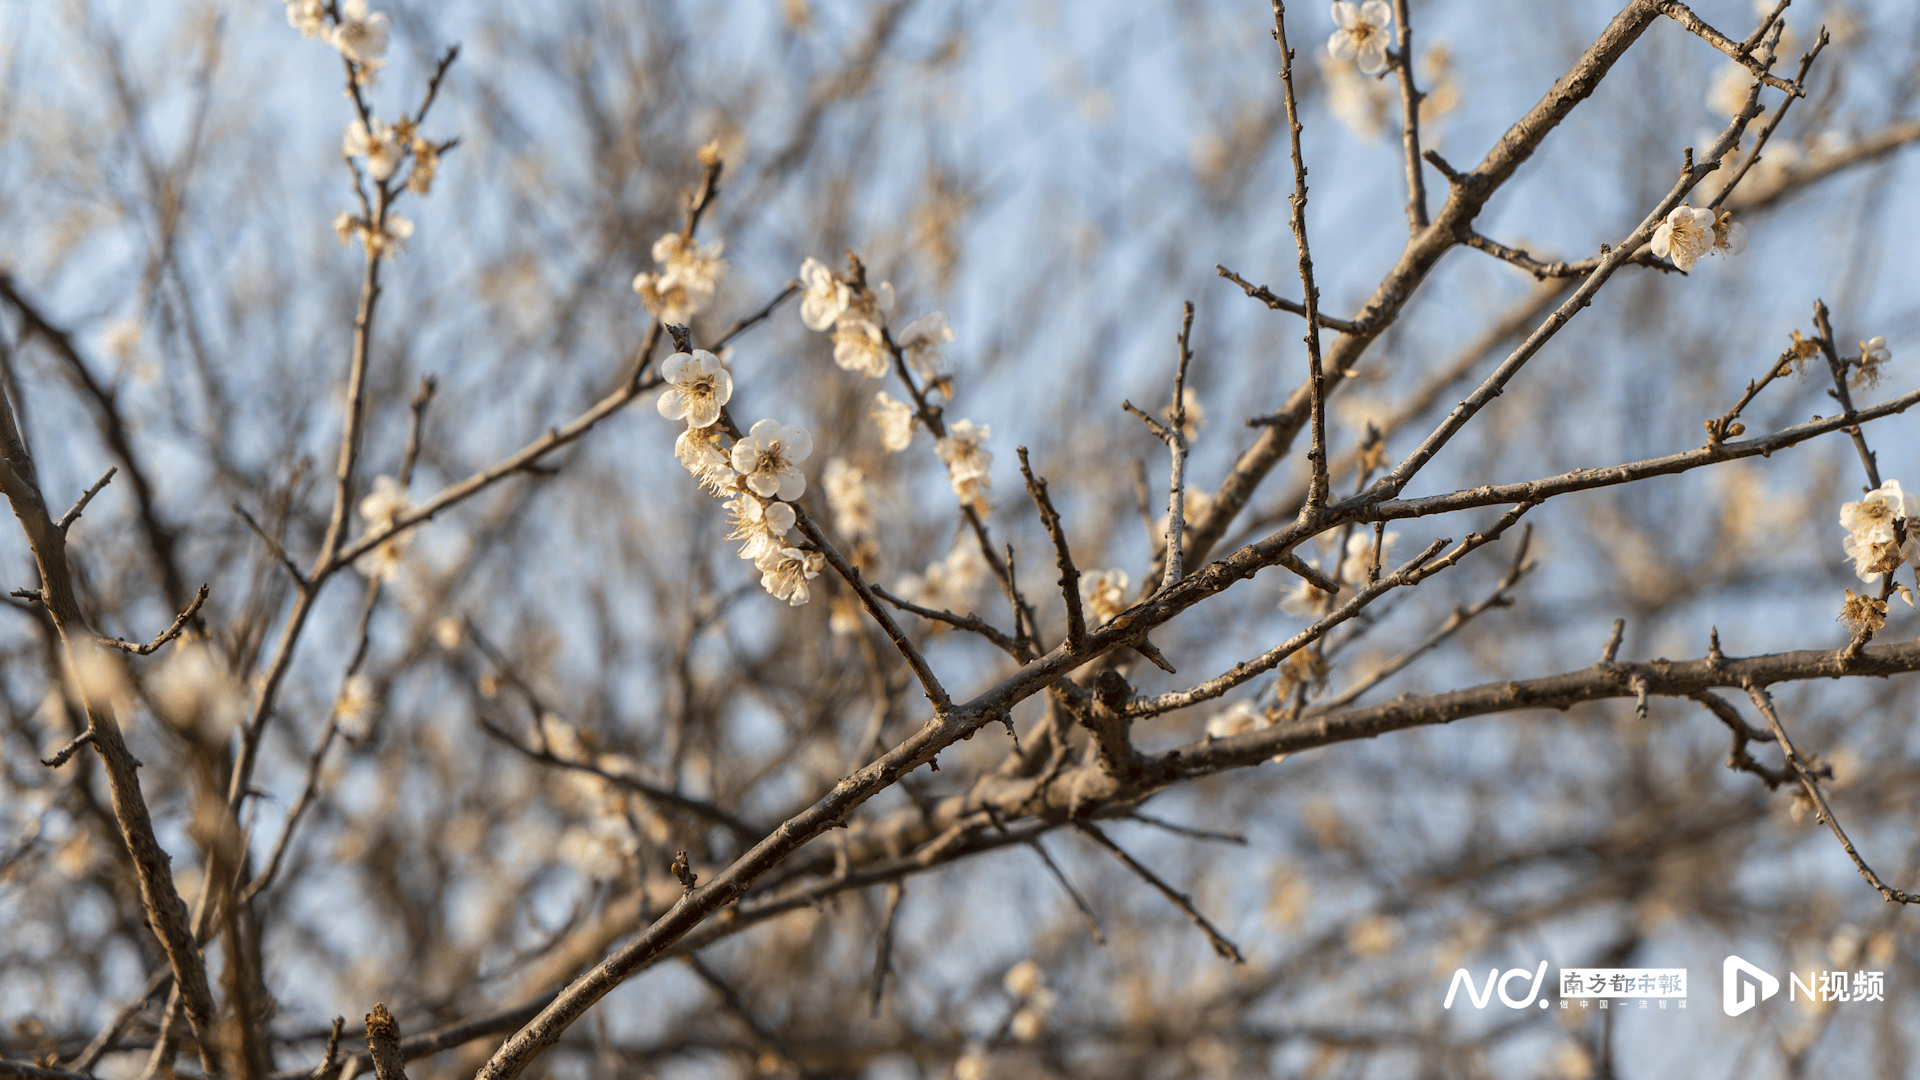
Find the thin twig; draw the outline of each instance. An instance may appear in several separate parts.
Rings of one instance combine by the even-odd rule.
[[[1795,96],[1803,96],[1805,90],[1768,73],[1764,64],[1753,56],[1745,43],[1732,41],[1701,19],[1678,0],[1663,0],[1658,6],[1661,11],[1706,42],[1744,66],[1761,82],[1768,86]]]
[[[1452,614],[1424,640],[1375,670],[1338,695],[1317,705],[1309,714],[1333,711],[1350,704],[1375,686],[1396,674],[1445,641],[1470,621],[1490,608],[1510,606],[1512,601],[1506,594],[1530,567],[1526,560],[1530,544],[1531,524],[1524,528],[1513,559],[1506,573],[1488,596],[1472,606],[1457,606]]]
[[[431,374],[422,377],[409,401],[410,419],[407,440],[397,480],[400,491],[405,492],[409,486],[422,444],[425,413],[437,389],[437,378]]]
[[[1056,881],[1068,895],[1082,919],[1095,943],[1103,946],[1107,943],[1090,905],[1070,881],[1045,848],[1040,836],[1034,836],[1028,845],[1037,854]]]
[[[1719,419],[1705,422],[1710,445],[1719,443],[1728,438],[1744,433],[1736,423],[1745,408],[1776,379],[1792,369],[1796,354],[1792,347],[1784,351],[1759,380],[1749,380],[1742,397]]]
[[[231,509],[239,516],[268,548],[270,553],[287,571],[303,590],[308,584],[306,576],[293,561],[280,543],[264,530],[245,508],[236,502],[231,505]]]
[[[1616,662],[1616,658],[1623,641],[1626,622],[1625,618],[1616,618],[1610,631],[1608,639],[1603,649],[1602,664],[1610,665]]]
[[[1376,598],[1391,590],[1417,581],[1419,568],[1440,552],[1450,540],[1441,539],[1433,542],[1419,555],[1394,573],[1357,592],[1344,604],[1275,647],[1250,660],[1237,664],[1226,673],[1186,690],[1169,692],[1130,703],[1124,711],[1127,715],[1138,717],[1151,716],[1186,707],[1219,697],[1234,688],[1271,670],[1295,653],[1318,640],[1335,627],[1357,615]]]
[[[1241,287],[1247,296],[1263,301],[1271,310],[1284,310],[1304,317],[1308,314],[1306,307],[1300,303],[1274,294],[1265,285],[1255,286],[1233,271],[1216,263],[1217,274]],[[1358,335],[1368,332],[1369,328],[1351,320],[1343,319],[1316,312],[1314,318],[1318,325],[1350,335]]]
[[[1419,134],[1419,107],[1426,96],[1416,88],[1413,67],[1412,37],[1408,0],[1394,0],[1394,13],[1398,23],[1397,58],[1394,64],[1400,82],[1403,113],[1403,145],[1407,178],[1408,198],[1407,208],[1410,234],[1428,227],[1429,221]]]
[[[1732,736],[1732,746],[1726,765],[1731,769],[1748,772],[1760,778],[1771,792],[1783,784],[1794,782],[1795,777],[1790,770],[1774,770],[1758,762],[1745,749],[1751,742],[1775,742],[1775,735],[1752,728],[1739,714],[1732,704],[1711,691],[1702,690],[1688,696],[1727,726]]]
[[[57,769],[63,766],[83,747],[93,741],[93,731],[87,730],[75,737],[49,757],[40,759],[42,765],[51,769]]]
[[[1244,834],[1219,832],[1194,828],[1171,822],[1135,811],[1126,815],[1126,820],[1135,821],[1179,835],[1194,839],[1247,847],[1248,841]]]
[[[84,491],[76,502],[56,524],[56,528],[63,534],[67,532],[72,524],[80,518],[85,508],[91,501],[111,480],[118,471],[118,466],[110,466],[96,483]]]
[[[209,596],[209,586],[202,583],[189,605],[177,617],[171,626],[144,646],[116,638],[96,637],[96,644],[126,653],[145,656],[151,654],[180,635]]]
[[[889,883],[887,904],[882,930],[877,947],[870,994],[870,1015],[878,1018],[883,1000],[887,976],[892,973],[892,951],[898,910],[904,897],[904,885],[900,880]]]
[[[1820,336],[1819,343],[1828,364],[1835,388],[1831,394],[1840,404],[1846,418],[1851,419],[1857,415],[1847,383],[1847,365],[1839,355],[1827,308],[1822,301],[1816,300],[1814,308],[1815,324]],[[1877,489],[1882,486],[1876,457],[1867,444],[1861,427],[1856,423],[1846,428],[1867,475],[1870,489]]]
[[[1016,449],[1027,491],[1037,507],[1042,523],[1054,546],[1057,566],[1061,575],[1057,582],[1062,594],[1066,610],[1067,628],[1065,647],[1071,654],[1083,647],[1086,639],[1086,625],[1079,585],[1081,574],[1075,565],[1059,514],[1048,494],[1046,480],[1037,477],[1030,467],[1028,449],[1022,445]]]
[[[719,994],[725,1007],[752,1035],[764,1048],[775,1055],[805,1080],[809,1080],[816,1075],[807,1069],[787,1045],[753,1016],[741,995],[706,964],[696,954],[689,952],[682,957],[699,977]]]
[[[1883,883],[1863,859],[1834,816],[1821,788],[1787,735],[1771,698],[1760,684],[1750,681],[1744,688],[1767,722],[1782,750],[1786,763],[1798,779],[1803,789],[1818,807],[1820,820],[1826,824],[1863,878],[1888,901],[1906,904],[1920,903],[1920,895],[1897,890]]]
[[[647,782],[624,773],[607,770],[592,762],[571,760],[544,749],[528,746],[484,715],[476,714],[475,721],[485,733],[533,761],[593,775],[615,786],[632,791],[660,804],[682,810],[726,828],[742,841],[751,844],[764,837],[768,831],[711,804]]]
[[[1184,577],[1183,536],[1185,529],[1185,468],[1188,451],[1186,434],[1185,385],[1191,357],[1190,341],[1194,312],[1192,301],[1183,304],[1183,322],[1176,340],[1177,360],[1172,407],[1166,440],[1171,457],[1168,502],[1168,517],[1164,545],[1164,568],[1161,590],[1171,589]]]
[[[1758,134],[1756,144],[1735,169],[1707,208],[1716,211],[1725,203],[1737,186],[1760,159],[1765,146],[1800,93],[1787,95]],[[1830,36],[1823,25],[1814,47],[1802,56],[1793,86],[1798,90],[1804,87],[1805,81],[1815,59],[1830,41]]]
[[[928,663],[864,580],[858,568],[849,563],[831,544],[805,509],[792,503],[796,512],[796,523],[803,533],[823,555],[828,563],[856,592],[869,616],[875,620],[912,669],[936,715],[943,714],[952,707],[952,700]]]
[[[1015,640],[982,619],[972,614],[961,616],[949,610],[936,610],[908,601],[893,594],[878,584],[869,583],[869,587],[876,596],[897,608],[920,617],[979,634],[1010,655],[1024,663],[1029,657]]]
[[[1237,964],[1244,964],[1245,960],[1237,946],[1218,931],[1209,920],[1196,909],[1188,896],[1176,890],[1132,857],[1089,820],[1074,820],[1075,826],[1112,854],[1127,867],[1161,893],[1206,935],[1216,954]]]
[[[1281,52],[1281,70],[1294,176],[1294,193],[1289,197],[1291,226],[1295,238],[1308,328],[1305,337],[1309,366],[1311,443],[1308,457],[1312,475],[1307,499],[1302,511],[1303,519],[1317,515],[1326,504],[1330,492],[1325,426],[1325,384],[1319,336],[1318,297],[1304,216],[1308,191],[1300,138],[1302,131],[1292,79],[1293,52],[1288,45],[1284,21],[1284,4],[1279,0],[1272,0],[1275,39]]]

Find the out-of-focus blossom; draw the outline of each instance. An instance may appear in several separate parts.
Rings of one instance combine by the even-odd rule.
[[[727,271],[727,265],[721,257],[725,244],[699,245],[675,231],[661,235],[652,249],[653,259],[663,268],[657,272],[641,272],[633,278],[632,286],[650,312],[668,324],[685,324],[708,305]]]
[[[803,262],[798,274],[804,291],[799,309],[803,324],[813,331],[825,331],[832,327],[849,304],[851,296],[850,287],[842,281],[820,260],[810,257]]]
[[[878,391],[870,413],[879,429],[883,448],[890,452],[905,450],[911,441],[914,422],[914,412],[910,404],[894,399],[884,391]]]
[[[876,530],[873,500],[863,470],[836,456],[827,462],[822,477],[828,505],[835,516],[835,527],[838,532],[849,537],[873,535]]]
[[[896,341],[910,367],[923,379],[931,381],[939,378],[943,345],[953,340],[955,336],[943,311],[935,311],[909,322],[899,331]]]
[[[936,446],[937,453],[948,466],[950,481],[956,494],[964,504],[978,507],[985,502],[984,489],[990,486],[991,453],[984,448],[984,442],[990,435],[990,425],[974,425],[970,420],[962,419],[948,426],[948,434],[939,440]]]
[[[875,322],[843,315],[833,331],[834,361],[842,369],[859,373],[871,378],[884,378],[890,365],[891,353],[887,346],[883,326]]]
[[[395,519],[409,507],[405,492],[392,476],[382,475],[376,478],[373,489],[361,500],[358,509],[370,532],[383,531],[391,527]],[[361,558],[358,564],[363,573],[376,580],[390,580],[397,572],[412,534],[403,532],[382,543]]]
[[[347,126],[343,139],[342,150],[347,157],[362,157],[367,159],[369,173],[375,180],[384,182],[392,176],[404,158],[408,148],[407,141],[401,138],[393,127],[376,119],[372,122],[371,131],[366,123],[357,119]]]
[[[389,19],[387,15],[379,12],[369,13],[366,0],[345,0],[339,6],[339,22],[331,31],[328,40],[342,54],[371,73],[383,64],[388,45]]]
[[[1103,624],[1117,616],[1128,607],[1127,595],[1130,579],[1125,570],[1116,568],[1089,573],[1082,576],[1079,587],[1086,613],[1096,625]]]
[[[1712,245],[1708,252],[1709,255],[1725,254],[1729,256],[1736,256],[1742,253],[1747,246],[1748,234],[1744,225],[1733,221],[1731,212],[1722,211],[1713,225],[1712,234]]]
[[[286,13],[289,24],[310,39],[323,39],[327,37],[326,26],[326,5],[324,0],[287,0]]]

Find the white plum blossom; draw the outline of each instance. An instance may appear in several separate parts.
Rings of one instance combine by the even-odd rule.
[[[762,585],[769,593],[795,607],[808,603],[810,587],[806,583],[811,579],[818,577],[824,564],[824,556],[817,552],[811,553],[795,548],[779,548],[756,560],[755,565],[762,573]]]
[[[327,36],[325,27],[326,7],[324,0],[288,0],[286,13],[289,24],[310,39],[322,39]]]
[[[953,340],[955,335],[943,311],[935,311],[909,322],[899,331],[896,340],[904,358],[916,373],[926,380],[935,380],[939,377],[942,347]]]
[[[386,213],[381,228],[377,231],[369,228],[366,220],[341,211],[334,222],[335,232],[344,246],[355,238],[359,238],[375,258],[396,256],[405,240],[411,236],[415,228],[411,220],[392,212]]]
[[[954,1080],[988,1080],[992,1071],[991,1059],[985,1047],[977,1045],[970,1045],[962,1056],[955,1061],[953,1068]]]
[[[1709,108],[1718,115],[1729,117],[1737,116],[1745,107],[1754,79],[1743,64],[1730,60],[1722,67],[1711,85],[1706,101]]]
[[[887,346],[883,325],[867,319],[856,319],[843,315],[833,332],[834,350],[833,357],[836,364],[844,370],[861,373],[870,378],[884,378],[889,369],[891,353]]]
[[[733,389],[732,378],[716,355],[703,349],[689,353],[676,353],[664,362],[660,371],[670,386],[658,397],[657,408],[663,417],[670,420],[685,418],[691,428],[705,428],[716,422]]]
[[[827,462],[822,478],[828,504],[835,516],[835,529],[845,536],[872,536],[876,531],[873,500],[863,470],[836,456]]]
[[[683,431],[676,441],[674,455],[694,477],[702,489],[717,497],[736,489],[736,477],[726,443],[727,435],[716,426],[690,427]]]
[[[1265,710],[1257,707],[1250,700],[1242,700],[1209,718],[1206,727],[1208,738],[1225,738],[1273,726],[1276,720]],[[1275,763],[1283,761],[1288,755],[1283,753],[1272,756],[1269,760]]]
[[[189,643],[183,639],[178,647],[170,650],[153,684],[154,700],[162,717],[177,728],[193,731],[212,742],[230,737],[235,726],[245,718],[245,707],[237,684],[210,648],[198,641]]]
[[[883,448],[891,453],[906,449],[911,441],[914,422],[914,412],[911,406],[893,398],[883,390],[876,393],[870,414],[879,428]]]
[[[790,505],[782,502],[765,502],[750,494],[742,493],[724,504],[729,513],[732,530],[726,539],[742,541],[738,556],[756,563],[784,549],[786,539],[796,520],[796,513]]]
[[[352,742],[362,741],[370,735],[377,704],[374,686],[365,674],[356,673],[345,680],[334,706],[334,713],[340,733]]]
[[[974,545],[964,542],[955,545],[944,559],[929,565],[924,574],[909,574],[896,585],[894,592],[903,599],[921,606],[937,610],[966,611],[974,592],[985,578],[987,569],[984,559]]]
[[[825,331],[831,328],[848,306],[851,298],[851,288],[842,281],[820,260],[809,256],[802,265],[798,274],[804,291],[799,309],[803,324],[813,331]]]
[[[653,259],[663,268],[658,272],[641,272],[634,277],[632,286],[650,312],[668,324],[684,324],[706,307],[727,271],[727,265],[721,257],[725,245],[720,242],[703,246],[675,231],[661,235],[652,248]]]
[[[1031,959],[1024,959],[1008,970],[1003,979],[1003,985],[1008,993],[1018,999],[1026,999],[1031,997],[1045,989],[1044,975],[1037,962]]]
[[[1028,959],[1017,964],[1006,973],[1003,981],[1007,992],[1022,1003],[1010,1023],[1010,1032],[1018,1041],[1031,1042],[1039,1036],[1050,1013],[1058,1002],[1058,996],[1046,987],[1042,971],[1035,961]]]
[[[391,527],[395,519],[409,507],[406,493],[392,476],[382,475],[376,478],[373,488],[359,503],[358,510],[369,532],[379,532]],[[384,542],[362,557],[357,564],[363,573],[374,580],[389,580],[396,574],[412,533],[402,533]]]
[[[983,446],[990,433],[990,425],[973,425],[970,420],[962,419],[949,426],[947,435],[937,441],[936,452],[947,465],[953,490],[963,503],[976,506],[984,502],[984,489],[990,486],[989,471],[993,456]]]
[[[1859,342],[1860,354],[1853,362],[1856,369],[1850,384],[1857,388],[1877,386],[1883,374],[1883,367],[1893,359],[1884,336],[1876,336],[1867,340]]]
[[[1392,17],[1391,9],[1385,0],[1366,0],[1362,3],[1335,2],[1332,6],[1333,19],[1338,27],[1328,41],[1329,52],[1335,60],[1353,60],[1362,72],[1373,75],[1385,69],[1388,43],[1386,28]]]
[[[1711,210],[1692,208],[1684,204],[1674,208],[1654,232],[1650,247],[1655,257],[1670,257],[1676,267],[1684,271],[1691,270],[1698,258],[1712,250],[1715,245],[1715,216]]]
[[[1712,246],[1708,252],[1709,255],[1725,254],[1731,256],[1736,256],[1742,253],[1747,246],[1748,234],[1744,225],[1732,221],[1731,212],[1722,211],[1712,227]]]
[[[813,438],[803,429],[782,425],[770,419],[762,419],[754,424],[747,436],[735,443],[731,451],[731,464],[750,490],[763,497],[778,497],[784,500],[796,499],[805,492],[806,482],[797,466],[811,454]]]
[[[1104,624],[1128,608],[1127,595],[1130,579],[1125,570],[1116,568],[1084,574],[1079,586],[1086,612],[1096,625]]]
[[[1903,561],[1920,562],[1920,522],[1920,497],[1904,495],[1898,480],[1887,480],[1878,488],[1867,493],[1861,501],[1843,504],[1839,523],[1850,532],[1844,544],[1845,554],[1854,561],[1857,576],[1863,581],[1871,582],[1899,567]],[[1899,542],[1902,530],[1905,534],[1905,543]]]
[[[386,14],[377,12],[369,14],[366,0],[344,0],[339,7],[339,21],[329,35],[329,43],[350,60],[371,72],[383,64],[388,44],[389,19]]]
[[[1270,724],[1263,711],[1255,707],[1251,701],[1242,700],[1209,718],[1206,727],[1206,734],[1212,738],[1224,738],[1245,733]]]
[[[375,119],[370,132],[367,124],[357,118],[347,128],[343,137],[342,152],[349,157],[363,157],[367,159],[369,173],[377,181],[384,181],[390,178],[404,159],[409,144],[395,128]]]

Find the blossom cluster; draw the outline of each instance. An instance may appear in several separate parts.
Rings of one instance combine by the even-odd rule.
[[[339,6],[338,20],[331,28],[327,26],[328,5],[322,0],[287,0],[286,13],[289,24],[309,38],[325,41],[355,65],[355,80],[362,85],[370,85],[385,62],[390,23],[388,15],[380,12],[369,12],[366,0],[345,0]]]
[[[686,419],[688,426],[676,441],[675,454],[704,490],[724,500],[732,529],[727,539],[740,542],[739,557],[750,560],[761,573],[763,589],[794,607],[807,603],[810,593],[809,581],[820,575],[825,557],[789,542],[798,517],[789,502],[805,493],[806,481],[798,466],[812,454],[812,438],[806,431],[763,418],[743,436],[733,440],[718,422],[734,388],[731,375],[718,356],[703,349],[673,354],[661,366],[662,375],[668,385],[657,401],[658,412],[669,420]]]
[[[415,163],[407,178],[407,188],[417,194],[428,194],[437,169],[439,148],[419,135],[413,120],[403,118],[391,126],[374,118],[370,123],[357,119],[348,126],[343,136],[342,151],[347,158],[366,158],[369,173],[376,181],[384,183],[392,177],[410,153]]]
[[[724,247],[723,243],[701,246],[685,234],[670,232],[661,236],[652,247],[653,260],[662,268],[658,271],[642,271],[633,280],[632,287],[650,312],[666,323],[683,325],[708,305],[727,271],[727,265],[721,257]]]
[[[1674,208],[1655,230],[1650,245],[1651,253],[1657,257],[1670,257],[1676,267],[1683,271],[1691,270],[1700,256],[1717,254],[1738,255],[1746,248],[1748,232],[1743,225],[1732,221],[1730,212],[1722,211],[1717,217],[1711,209],[1691,207],[1683,204]]]
[[[369,532],[380,532],[390,529],[398,517],[408,509],[409,504],[406,493],[394,477],[383,475],[376,478],[373,488],[359,503],[358,511]],[[383,581],[391,580],[397,573],[412,535],[408,532],[395,535],[363,556],[356,566],[370,578]]]
[[[1888,480],[1856,502],[1844,503],[1838,522],[1849,531],[1843,546],[1847,557],[1853,560],[1856,574],[1862,581],[1872,582],[1895,570],[1905,562],[1920,565],[1920,496],[1904,494],[1897,480]]]
[[[872,378],[884,378],[896,352],[911,371],[927,382],[928,391],[951,395],[951,378],[941,369],[942,349],[955,338],[944,311],[934,311],[907,323],[889,343],[886,318],[894,305],[894,290],[888,281],[874,286],[840,277],[818,258],[808,257],[800,268],[799,277],[803,290],[799,317],[810,330],[833,333],[835,362],[843,369]],[[990,433],[990,427],[963,419],[947,426],[946,434],[938,439],[936,451],[947,467],[954,492],[962,503],[984,513],[992,456],[983,446]],[[870,412],[888,452],[904,450],[911,442],[916,416],[913,404],[895,399],[883,390],[876,393]]]
[[[1005,989],[1021,1004],[1009,1024],[1009,1032],[1020,1042],[1032,1042],[1042,1033],[1048,1016],[1058,1003],[1058,995],[1046,986],[1043,972],[1035,961],[1028,959],[1020,962],[1009,970],[1003,980]]]

